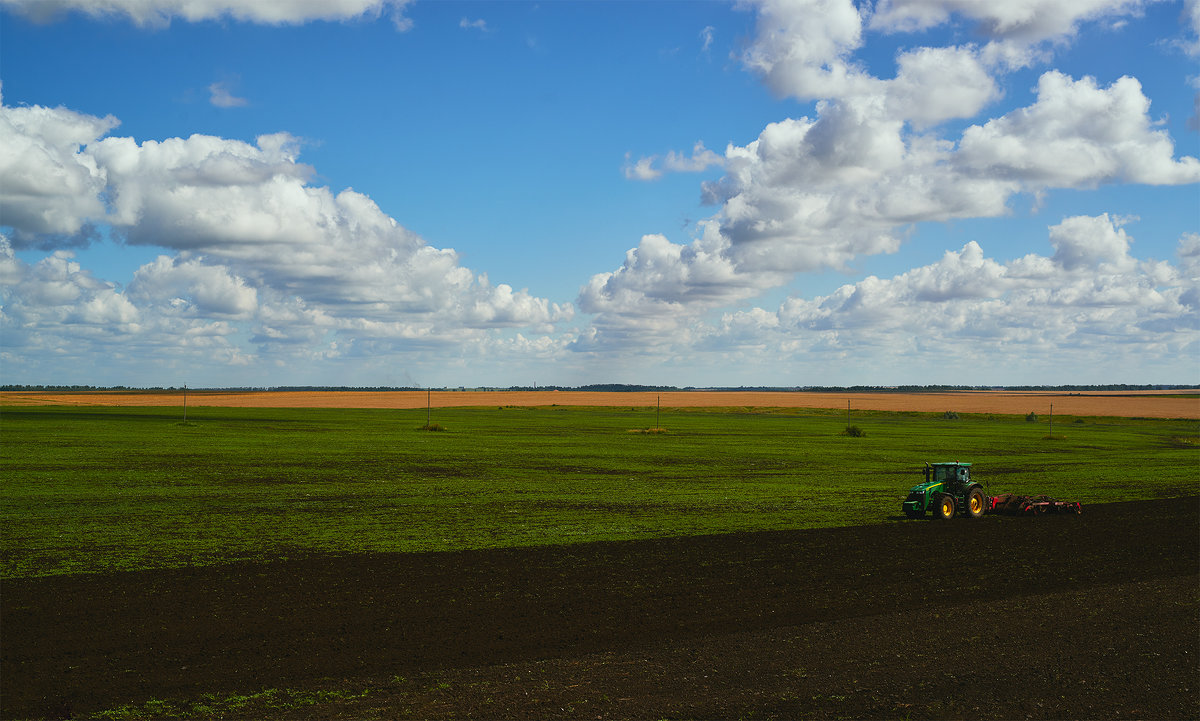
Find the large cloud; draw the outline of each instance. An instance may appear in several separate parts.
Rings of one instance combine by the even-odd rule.
[[[63,243],[65,236],[77,236],[86,229],[89,218],[102,217],[104,208],[99,196],[107,184],[106,173],[83,148],[106,134],[119,123],[111,116],[99,118],[61,108],[0,106],[0,194],[0,216],[5,224],[17,229],[15,240],[18,245]],[[87,241],[85,236],[72,241],[75,246]],[[38,238],[45,235],[57,236],[53,239]]]
[[[985,123],[968,127],[957,144],[931,136],[903,132],[903,123],[882,110],[885,105],[850,102],[819,104],[819,117],[771,123],[755,141],[743,147],[729,145],[725,154],[726,177],[705,186],[706,199],[722,206],[714,222],[705,224],[704,237],[684,247],[651,235],[629,253],[619,271],[595,276],[580,294],[584,311],[602,313],[597,328],[612,330],[623,315],[629,325],[645,325],[647,313],[670,320],[654,320],[656,331],[682,326],[724,302],[738,300],[787,281],[791,273],[846,267],[856,257],[897,251],[906,226],[918,222],[1004,215],[1008,199],[1018,192],[1038,193],[1048,188],[1085,188],[1112,182],[1168,184],[1200,182],[1200,161],[1191,157],[1176,159],[1170,137],[1149,120],[1149,103],[1137,81],[1125,77],[1102,89],[1092,78],[1073,80],[1053,70],[1041,76],[1036,103]],[[1096,236],[1087,244],[1105,243]]]
[[[1155,128],[1149,116],[1150,101],[1135,78],[1122,77],[1107,88],[1100,88],[1092,77],[1074,80],[1055,70],[1042,75],[1037,86],[1038,102],[965,131],[960,143],[959,164],[970,172],[1019,179],[1027,186],[1088,187],[1107,182],[1130,182],[1158,185],[1200,182],[1200,161],[1193,157],[1174,158],[1174,146],[1167,131]]]
[[[158,306],[160,311],[239,318],[249,317],[258,310],[258,295],[256,289],[248,285],[244,279],[231,275],[227,268],[202,264],[199,260],[182,261],[165,256],[160,257],[137,270],[126,294],[143,306]]]
[[[791,273],[847,267],[855,257],[897,251],[906,227],[919,222],[998,216],[1008,212],[1008,200],[1018,192],[1038,193],[1050,188],[1087,188],[1106,183],[1178,184],[1200,182],[1200,161],[1191,157],[1176,158],[1170,137],[1149,119],[1149,103],[1136,79],[1121,78],[1105,89],[1090,78],[1075,80],[1050,70],[1039,80],[1036,103],[965,130],[957,144],[929,135],[905,132],[903,123],[885,111],[886,104],[857,101],[818,104],[818,116],[771,123],[750,145],[725,149],[726,176],[705,186],[706,199],[721,206],[719,214],[705,228],[705,238],[688,246],[666,245],[662,239],[631,249],[620,271],[596,276],[584,289],[580,301],[585,311],[606,313],[601,325],[614,325],[618,312],[639,319],[647,309],[661,307],[674,319],[696,317],[715,306],[698,297],[694,287],[674,281],[692,276],[691,264],[724,268],[722,274],[703,273],[705,297],[730,301],[786,281]],[[670,282],[664,280],[663,266],[671,267]]]
[[[255,145],[205,135],[138,144],[129,138],[108,138],[94,145],[94,158],[108,171],[112,210],[109,221],[124,232],[129,243],[159,246],[221,262],[281,293],[294,294],[336,316],[382,319],[401,314],[476,327],[515,326],[553,322],[569,315],[569,311],[503,285],[496,286],[459,265],[455,251],[433,248],[385,214],[369,197],[349,189],[339,193],[306,184],[312,169],[297,162],[298,145],[289,135],[279,134],[259,137]]]
[[[1124,77],[1104,87],[1088,76],[1076,79],[1051,69],[1040,76],[1035,103],[967,127],[956,139],[940,130],[939,122],[955,118],[974,118],[1001,93],[995,77],[1032,60],[1030,46],[1071,37],[1084,22],[1139,13],[1144,2],[1120,0],[994,3],[920,0],[879,3],[874,14],[848,0],[759,1],[756,35],[740,59],[778,93],[816,102],[815,115],[772,122],[751,143],[726,147],[723,178],[703,185],[703,199],[720,210],[704,227],[704,238],[679,246],[654,235],[629,252],[620,270],[595,276],[580,294],[582,308],[599,313],[589,347],[619,346],[632,328],[647,327],[661,343],[671,333],[694,333],[698,320],[720,303],[739,300],[786,281],[792,274],[831,268],[846,269],[859,256],[895,252],[916,223],[1005,215],[1013,195],[1059,188],[1086,189],[1109,183],[1178,184],[1200,182],[1200,160],[1177,156],[1170,135],[1151,119],[1150,102],[1136,78]],[[975,21],[985,46],[917,47],[898,52],[894,78],[875,78],[855,57],[869,30],[916,31],[949,21],[954,15]],[[1060,262],[1069,265],[1115,245],[1101,233],[1072,246],[1066,229],[1056,231]],[[723,267],[724,290],[707,285],[702,299],[690,284],[673,281],[692,276],[691,264]],[[627,165],[626,176],[652,180],[665,171],[652,156]],[[646,321],[647,309],[659,309],[670,321]],[[664,281],[663,266],[671,267],[670,280]]]
[[[115,16],[124,17],[141,26],[164,26],[176,18],[193,22],[229,17],[241,21],[271,24],[293,24],[316,20],[347,20],[361,18],[376,18],[385,13],[390,14],[398,29],[407,30],[412,22],[403,16],[403,10],[412,0],[0,0],[0,5],[39,22],[51,21],[68,12],[82,12],[94,17]]]
[[[886,117],[898,129],[907,123],[922,129],[953,118],[970,118],[1001,94],[977,46],[971,45],[948,47],[919,47],[900,52],[896,58],[896,77],[884,80],[871,75],[852,55],[864,45],[864,13],[850,0],[762,0],[757,3],[758,15],[755,39],[741,55],[744,66],[761,75],[768,86],[778,94],[804,100],[823,99],[854,113]],[[626,164],[625,176],[642,180],[656,179],[665,171],[689,170],[720,164],[716,157],[702,157],[703,145],[698,142],[692,162],[682,162],[682,156],[672,151],[662,169],[654,167],[657,157],[644,157]]]
[[[106,332],[157,342],[173,338],[219,345],[227,357],[246,358],[246,338],[270,355],[303,344],[320,344],[344,351],[359,342],[487,345],[489,335],[501,329],[529,328],[542,333],[572,316],[572,306],[554,304],[462,267],[454,250],[435,248],[385,214],[369,197],[349,189],[338,192],[308,184],[313,170],[298,161],[299,145],[289,134],[261,135],[254,144],[204,135],[139,143],[128,137],[100,138],[116,121],[37,107],[2,109],[6,143],[0,183],[5,190],[4,223],[12,228],[18,247],[64,248],[32,267],[14,258],[11,239],[4,237],[10,283],[3,289],[7,345],[31,350],[77,333],[92,320],[105,317],[114,323]],[[138,269],[126,290],[94,278],[71,258],[69,235],[95,223],[104,224],[125,243],[163,248],[170,252]]]
[[[763,290],[786,281],[787,274],[740,271],[730,259],[728,241],[714,223],[704,223],[701,237],[684,247],[658,234],[644,236],[636,249],[628,250],[624,265],[614,272],[597,274],[581,289],[579,300],[581,310],[596,315],[592,328],[574,347],[589,350],[611,347],[662,345],[677,342],[681,333],[705,311],[760,294]]]
[[[858,105],[875,105],[890,118],[923,127],[953,118],[971,117],[1000,94],[978,50],[974,45],[904,50],[897,56],[897,77],[889,79],[874,78],[852,56],[864,43],[863,14],[851,0],[764,0],[759,4],[756,37],[741,58],[747,67],[761,74],[768,85],[779,94],[804,99],[826,99]]]
[[[1197,278],[1187,276],[1188,259],[1198,255],[1195,237],[1186,236],[1179,242],[1183,268],[1158,261],[1137,261],[1128,254],[1129,239],[1114,219],[1105,215],[1071,217],[1048,229],[1054,256],[1031,254],[1004,264],[988,257],[974,241],[957,251],[948,251],[940,261],[884,280],[873,276],[814,299],[788,298],[774,314],[760,309],[726,314],[720,323],[704,331],[712,347],[754,346],[774,357],[787,353],[803,353],[811,365],[863,358],[883,369],[925,359],[969,377],[971,364],[981,364],[978,369],[1000,372],[1013,361],[1057,366],[1065,379],[1073,364],[1083,362],[1109,370],[1128,353],[1165,362],[1196,347],[1200,332],[1196,318]]]
[[[175,315],[159,313],[152,308],[137,305],[113,283],[101,280],[79,265],[70,250],[60,250],[30,266],[14,256],[7,237],[0,235],[0,303],[4,340],[2,357],[9,368],[18,367],[31,375],[46,367],[53,373],[88,373],[87,367],[96,364],[111,366],[140,359],[152,359],[161,363],[188,358],[225,366],[248,363],[249,357],[236,343],[237,328],[229,322],[193,314]]]
[[[1200,236],[1188,233],[1178,240],[1178,263],[1136,259],[1129,253],[1133,240],[1122,226],[1127,220],[1104,215],[1067,217],[1047,230],[1049,253],[1033,253],[1005,262],[989,257],[974,240],[934,262],[887,278],[871,276],[816,297],[790,296],[774,309],[756,307],[724,313],[712,320],[684,312],[647,337],[606,318],[573,346],[576,351],[615,350],[623,340],[632,363],[667,357],[677,364],[717,362],[744,381],[787,378],[796,383],[854,383],[867,376],[876,382],[929,383],[931,367],[943,383],[978,383],[983,376],[1002,383],[1103,382],[1118,378],[1136,382],[1178,374],[1180,358],[1193,358],[1200,349]]]

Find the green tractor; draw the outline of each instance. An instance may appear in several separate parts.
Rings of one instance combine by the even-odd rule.
[[[921,518],[930,510],[936,519],[948,520],[961,513],[973,518],[981,518],[990,504],[990,499],[981,485],[972,481],[970,477],[970,463],[950,462],[926,463],[924,470],[925,481],[912,487],[902,507],[905,515],[911,518]]]

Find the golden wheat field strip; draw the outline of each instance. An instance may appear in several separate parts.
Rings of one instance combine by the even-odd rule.
[[[620,392],[562,391],[261,391],[237,392],[188,390],[188,406],[307,408],[423,408],[427,403],[435,407],[530,406],[568,406],[651,407],[661,402],[664,407],[719,407],[846,408],[862,410],[1012,414],[1047,413],[1052,403],[1056,415],[1200,419],[1200,395],[1165,391],[1128,391],[1071,393],[1054,391],[970,391],[915,393],[870,393],[715,391]],[[134,391],[38,392],[0,391],[0,406],[34,405],[175,406],[184,404],[181,391]]]

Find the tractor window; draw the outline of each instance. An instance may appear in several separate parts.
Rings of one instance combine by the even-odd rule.
[[[965,480],[967,471],[965,467],[947,466],[939,466],[934,469],[934,480],[937,481],[947,482]]]

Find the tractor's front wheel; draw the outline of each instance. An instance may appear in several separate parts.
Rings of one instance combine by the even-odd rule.
[[[954,498],[947,494],[943,494],[937,499],[933,510],[934,514],[934,518],[942,520],[949,520],[954,517],[956,510]]]
[[[978,518],[982,517],[985,511],[985,499],[982,490],[977,487],[970,491],[966,500],[967,509],[968,513],[971,518]]]

